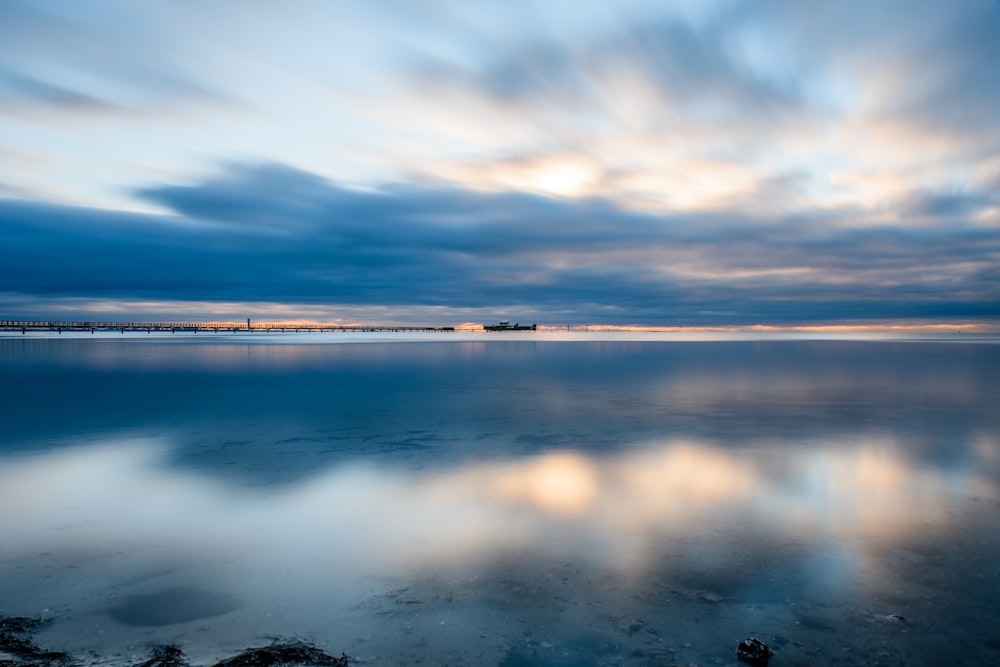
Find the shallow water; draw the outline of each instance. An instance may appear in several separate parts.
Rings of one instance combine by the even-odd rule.
[[[127,663],[161,642],[178,642],[198,664],[280,637],[303,638],[364,664],[608,665],[734,664],[736,643],[753,634],[773,646],[778,664],[988,664],[1000,660],[1000,409],[1000,345],[990,342],[854,340],[645,340],[639,337],[441,336],[414,341],[302,333],[298,336],[0,337],[3,425],[0,447],[0,615],[40,615],[53,620],[35,639],[46,647]]]

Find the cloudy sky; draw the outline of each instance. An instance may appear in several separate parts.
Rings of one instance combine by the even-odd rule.
[[[5,0],[0,15],[0,319],[103,318],[311,320],[450,324],[508,319],[553,324],[696,326],[1000,322],[1000,3],[995,0],[802,2],[787,0],[410,2]]]

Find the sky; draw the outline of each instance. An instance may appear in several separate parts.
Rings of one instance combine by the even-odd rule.
[[[217,1],[7,0],[0,5],[0,319],[295,320],[443,325],[504,319],[553,325],[589,324],[712,327],[901,324],[1000,325],[1000,3],[996,0],[799,2],[795,0],[584,1]]]

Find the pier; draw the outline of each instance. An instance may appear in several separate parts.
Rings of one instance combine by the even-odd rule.
[[[0,331],[18,331],[23,334],[30,332],[99,332],[154,332],[187,333],[210,332],[216,333],[297,332],[454,332],[455,327],[358,325],[274,323],[260,322],[172,322],[118,321],[36,321],[0,320]]]

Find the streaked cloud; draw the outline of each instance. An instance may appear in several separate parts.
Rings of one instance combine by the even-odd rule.
[[[614,8],[568,4],[374,3],[344,7],[311,2],[127,6],[96,1],[6,4],[0,12],[0,197],[0,233],[17,252],[2,270],[5,309],[36,299],[32,312],[90,301],[264,303],[293,307],[448,308],[455,312],[520,312],[567,321],[662,324],[796,323],[891,318],[942,320],[996,318],[1000,164],[1000,89],[992,65],[999,60],[1000,6],[986,1],[805,4],[790,2],[625,3]]]
[[[767,219],[721,213],[667,215],[630,211],[604,199],[562,199],[519,193],[493,193],[399,185],[377,191],[345,189],[314,175],[279,165],[237,166],[202,184],[148,188],[140,196],[173,212],[169,215],[123,213],[10,202],[0,204],[5,223],[0,234],[11,256],[0,271],[9,292],[81,298],[218,301],[429,307],[519,309],[571,322],[594,316],[613,323],[693,324],[754,324],[763,320],[786,323],[832,319],[995,317],[1000,297],[996,276],[1000,230],[974,225],[929,228],[849,224],[852,211],[826,213],[824,217]]]

